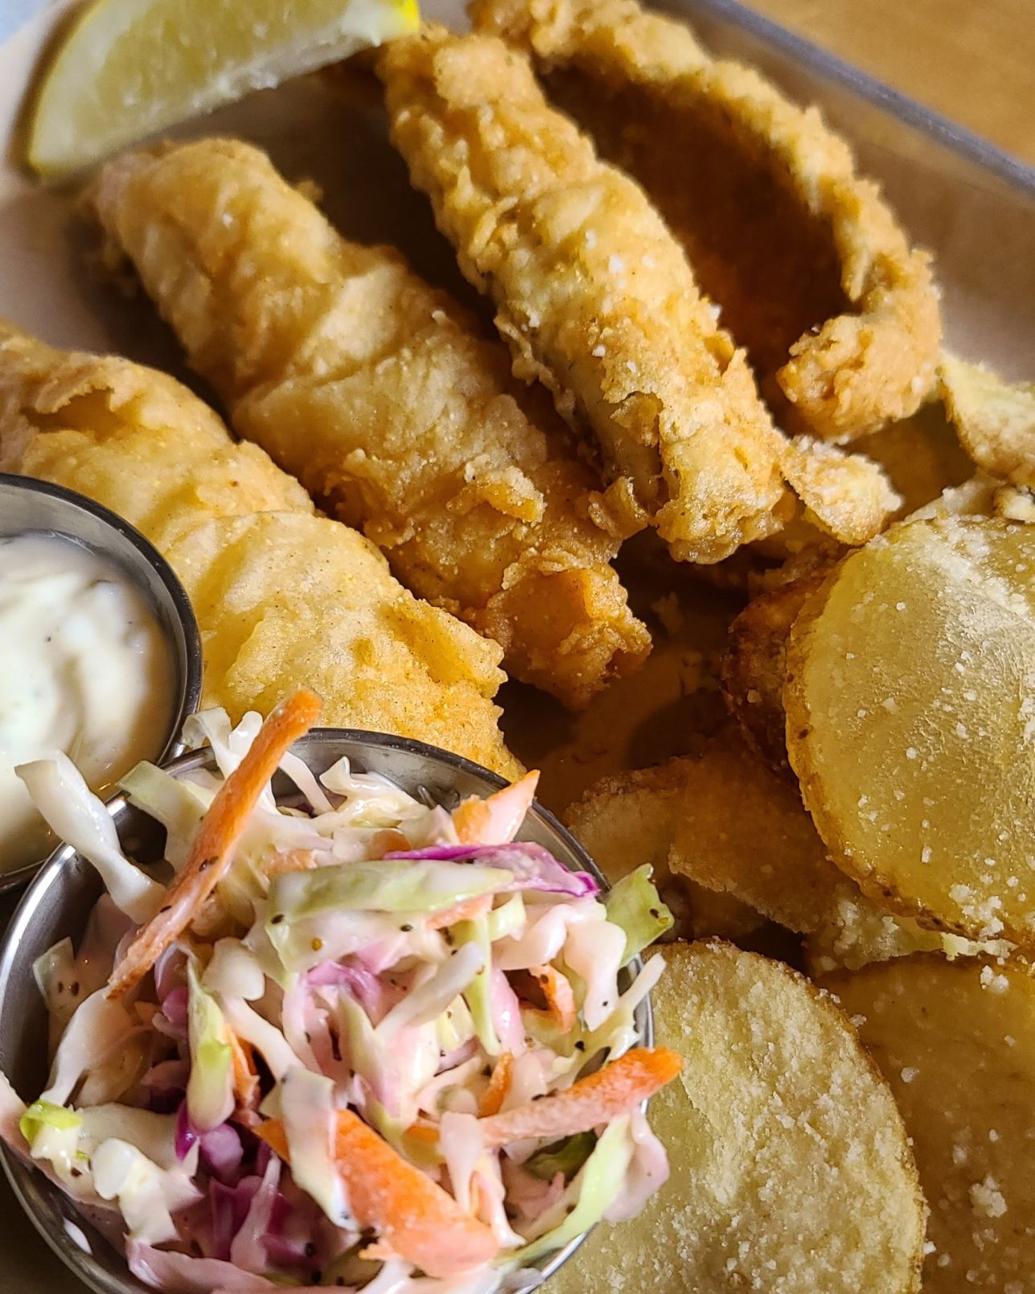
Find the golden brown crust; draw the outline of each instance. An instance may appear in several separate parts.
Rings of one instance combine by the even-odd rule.
[[[411,179],[431,197],[439,225],[455,244],[464,275],[496,301],[498,328],[512,347],[517,375],[544,381],[564,415],[592,429],[630,510],[652,521],[678,559],[711,563],[779,526],[784,489],[778,462],[781,442],[756,394],[751,373],[695,287],[686,258],[638,186],[612,167],[598,161],[588,140],[545,102],[526,60],[492,37],[458,37],[436,27],[390,44],[379,57],[395,144],[409,163]]]
[[[675,811],[675,828],[667,862],[670,870],[710,889],[730,894],[796,933],[812,932],[831,922],[842,898],[864,902],[855,885],[830,861],[827,850],[803,806],[797,787],[772,771],[742,742],[739,732],[731,729],[713,739],[699,757],[683,761],[682,789]]]
[[[345,525],[316,517],[307,494],[257,447],[233,443],[219,419],[187,389],[164,375],[125,360],[60,352],[0,324],[0,461],[4,469],[68,485],[111,508],[145,533],[167,557],[187,588],[201,629],[205,659],[205,704],[225,706],[236,720],[247,709],[269,710],[286,692],[308,685],[321,692],[328,724],[396,732],[440,744],[510,776],[520,767],[503,744],[491,698],[503,680],[497,648],[451,616],[415,598],[398,584],[371,543]]]
[[[504,348],[482,338],[455,302],[418,279],[392,249],[360,246],[344,241],[309,200],[280,177],[263,153],[236,140],[211,139],[124,154],[103,168],[89,199],[107,234],[132,263],[186,347],[191,362],[227,401],[235,430],[264,448],[338,518],[361,529],[387,554],[397,576],[413,590],[501,642],[511,671],[580,707],[613,678],[641,664],[651,645],[646,629],[631,613],[611,561],[620,539],[591,472],[570,453],[562,424],[535,425],[515,399]]]
[[[638,178],[686,246],[703,289],[722,305],[725,321],[740,344],[746,345],[769,395],[781,393],[796,424],[827,440],[846,441],[913,412],[933,386],[940,334],[938,303],[926,255],[912,249],[874,184],[857,176],[849,148],[823,122],[815,109],[801,110],[755,71],[706,56],[682,23],[643,11],[634,0],[475,0],[475,24],[530,49],[551,93],[595,138],[603,153]]]

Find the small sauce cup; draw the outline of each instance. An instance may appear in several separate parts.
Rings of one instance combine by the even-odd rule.
[[[150,608],[168,645],[171,667],[169,715],[160,747],[146,756],[157,762],[176,756],[183,750],[179,737],[185,717],[197,709],[201,697],[202,661],[199,630],[187,595],[168,563],[140,533],[112,512],[78,493],[27,477],[0,473],[0,541],[29,534],[67,539],[115,566],[142,595]],[[0,893],[25,884],[42,866],[43,859],[0,873]]]

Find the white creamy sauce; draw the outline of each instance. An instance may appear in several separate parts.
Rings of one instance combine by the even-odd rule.
[[[158,757],[170,721],[172,665],[168,646],[147,599],[117,567],[70,540],[49,535],[29,534],[0,540],[0,872],[41,858],[51,845],[48,831],[13,768],[59,749],[71,757],[93,789],[103,788],[142,759]]]

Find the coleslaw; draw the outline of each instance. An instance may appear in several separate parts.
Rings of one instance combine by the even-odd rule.
[[[591,874],[569,871],[540,845],[516,839],[535,791],[535,773],[488,798],[464,800],[453,812],[423,804],[380,775],[353,772],[344,758],[317,777],[289,747],[319,715],[318,699],[303,691],[279,707],[264,724],[250,713],[234,728],[221,710],[192,716],[184,733],[191,747],[210,746],[216,768],[174,776],[148,763],[137,766],[121,783],[128,799],[163,825],[172,879],[164,886],[124,855],[111,817],[66,757],[56,755],[19,769],[35,803],[57,832],[96,867],[106,886],[77,949],[65,938],[37,960],[34,970],[50,1021],[51,1068],[46,1089],[27,1107],[2,1078],[0,1136],[44,1172],[124,1251],[131,1272],[164,1290],[259,1291],[333,1286],[373,1294],[480,1294],[535,1285],[536,1263],[596,1223],[631,1218],[667,1177],[666,1155],[643,1116],[642,1102],[678,1072],[678,1056],[638,1045],[635,1011],[661,973],[661,957],[626,969],[672,923],[644,867],[604,895]],[[269,782],[279,768],[298,792],[276,802]]]

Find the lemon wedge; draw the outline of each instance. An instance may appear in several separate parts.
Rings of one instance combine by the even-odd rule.
[[[29,132],[28,161],[39,174],[53,177],[82,169],[129,143],[240,97],[250,90],[271,87],[287,78],[339,60],[357,50],[418,29],[418,0],[93,0],[77,16],[44,76]]]

